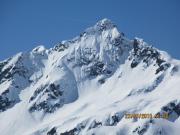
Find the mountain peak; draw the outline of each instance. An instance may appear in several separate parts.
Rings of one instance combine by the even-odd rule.
[[[42,52],[46,50],[44,46],[42,45],[40,45],[36,47],[33,49],[33,52]]]
[[[92,27],[86,29],[85,32],[85,33],[92,34],[97,33],[101,33],[103,31],[110,30],[117,27],[116,26],[111,20],[110,20],[106,18],[103,19],[99,21]]]
[[[106,18],[105,18],[101,20],[96,23],[96,26],[102,26],[100,27],[105,26],[107,26],[105,27],[111,28],[115,27],[115,24],[110,20]]]

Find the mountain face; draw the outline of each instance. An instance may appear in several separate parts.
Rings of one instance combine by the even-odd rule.
[[[24,53],[19,53],[10,58],[0,62],[0,135],[179,135],[180,115],[180,61],[173,59],[165,52],[159,50],[149,45],[141,39],[135,38],[131,40],[125,37],[124,33],[118,31],[116,25],[107,19],[103,19],[93,26],[87,29],[78,36],[71,40],[63,41],[57,44],[52,48],[46,49],[42,46],[38,46],[30,52]],[[154,118],[128,118],[127,114],[150,114],[158,117]],[[160,117],[165,114],[169,116],[165,118]]]

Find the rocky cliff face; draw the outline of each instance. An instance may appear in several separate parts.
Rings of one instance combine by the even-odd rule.
[[[65,135],[95,134],[100,135],[104,134],[121,135],[137,134],[142,135],[173,134],[178,135],[179,132],[177,127],[180,123],[180,89],[179,85],[180,81],[180,61],[171,58],[168,54],[149,45],[141,39],[137,38],[131,40],[125,37],[124,33],[118,31],[116,25],[107,19],[103,19],[93,26],[87,29],[78,36],[71,40],[63,41],[57,44],[52,49],[46,49],[42,46],[38,46],[30,52],[24,53],[20,53],[0,63],[0,134],[5,135],[21,135],[28,134],[39,135],[43,134],[54,135],[58,134]],[[160,116],[165,113],[169,115],[168,119],[160,118],[138,119],[128,119],[124,116],[128,113],[131,114],[135,113],[140,114],[147,113],[156,116]]]

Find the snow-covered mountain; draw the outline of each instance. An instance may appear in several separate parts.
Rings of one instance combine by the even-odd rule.
[[[0,135],[93,135],[180,135],[180,61],[173,59],[165,52],[159,50],[149,45],[141,39],[135,38],[131,40],[125,37],[124,33],[119,32],[115,24],[107,19],[103,19],[93,26],[87,29],[74,39],[60,42],[52,48],[46,50],[44,46],[38,46],[30,52],[24,53],[19,53],[10,58],[0,62]],[[128,119],[126,114],[150,114],[160,116],[164,114],[168,114],[169,118],[133,118]]]

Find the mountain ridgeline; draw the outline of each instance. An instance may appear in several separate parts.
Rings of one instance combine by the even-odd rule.
[[[128,39],[123,32],[119,32],[116,25],[108,19],[102,19],[93,26],[87,29],[75,38],[57,43],[53,48],[47,49],[43,46],[38,46],[29,52],[19,53],[10,58],[0,62],[0,134],[4,135],[103,135],[178,135],[180,122],[180,61],[172,58],[165,52],[161,51],[145,42],[141,38]],[[151,114],[157,116],[161,116],[166,113],[168,118],[136,118],[126,119],[125,114]]]

